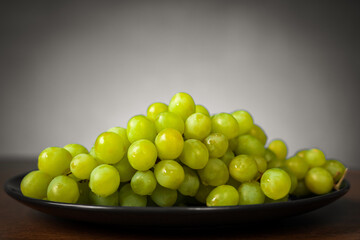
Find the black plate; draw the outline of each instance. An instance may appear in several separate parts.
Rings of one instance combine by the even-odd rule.
[[[76,220],[100,223],[108,223],[132,226],[146,225],[147,226],[168,226],[175,227],[179,226],[222,225],[229,225],[278,219],[306,213],[324,206],[338,199],[348,192],[350,185],[345,179],[340,190],[331,192],[324,195],[311,197],[302,199],[292,200],[285,202],[238,206],[214,207],[167,207],[163,208],[159,207],[120,207],[97,206],[61,203],[35,199],[23,196],[20,190],[20,183],[25,174],[21,174],[8,180],[5,185],[5,190],[11,197],[32,208],[51,215]]]

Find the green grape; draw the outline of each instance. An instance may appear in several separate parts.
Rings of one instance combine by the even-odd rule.
[[[128,159],[130,164],[133,168],[137,170],[144,171],[148,170],[155,165],[155,164],[157,157],[157,150],[155,145],[150,141],[146,139],[140,139],[142,140],[138,140],[131,144],[128,150]]]
[[[332,159],[333,160],[327,160],[324,166],[323,167],[328,171],[329,171],[333,178],[335,183],[338,182],[343,175],[345,171],[346,168],[345,167],[340,161]]]
[[[268,162],[268,169],[275,168],[280,168],[285,166],[285,159],[280,159],[276,157],[277,158],[275,158],[272,160]]]
[[[169,207],[174,205],[177,199],[177,195],[178,195],[176,190],[166,188],[158,184],[155,189],[151,196],[152,201],[157,205],[161,207]]]
[[[315,167],[310,169],[307,173],[305,177],[305,182],[306,186],[311,192],[315,194],[320,195],[328,193],[333,189],[334,183],[332,175],[325,169],[321,167]]]
[[[229,148],[228,149],[225,153],[220,159],[227,165],[225,166],[229,166],[229,164],[231,161],[235,156],[234,152]]]
[[[195,196],[198,191],[200,185],[200,181],[198,176],[196,172],[192,169],[186,166],[183,166],[184,173],[185,173],[183,181],[178,189],[178,191],[182,194],[186,196]]]
[[[221,185],[212,190],[209,194],[206,200],[206,204],[208,207],[219,206],[227,206],[238,205],[239,201],[239,194],[237,190],[232,186],[228,185]]]
[[[264,157],[268,163],[272,161],[277,159],[277,157],[273,151],[267,148],[268,149],[265,149]]]
[[[195,199],[201,203],[206,204],[206,199],[210,192],[215,188],[214,186],[206,185],[205,185],[200,182],[199,188],[195,196]]]
[[[285,196],[285,197],[275,200],[270,198],[266,196],[265,197],[265,202],[263,203],[272,203],[287,202],[288,200],[288,195]]]
[[[118,193],[119,195],[119,204],[120,206],[137,207],[146,207],[147,203],[147,196],[144,196],[136,194],[132,189],[130,184],[125,184],[127,185],[122,186],[119,191]]]
[[[180,93],[177,93],[172,97],[168,106],[168,111],[171,112],[178,114],[183,120],[184,121],[192,114],[195,112],[195,104],[193,99],[189,94],[182,92],[178,92]]]
[[[182,135],[184,132],[185,125],[183,120],[178,114],[171,112],[161,112],[163,113],[158,114],[155,120],[155,125],[157,133],[158,133],[167,128],[172,128],[178,130]]]
[[[81,182],[77,182],[79,190],[79,197],[76,203],[78,204],[82,204],[86,205],[91,203],[90,202],[89,195],[91,191],[89,187],[88,181],[79,181]]]
[[[89,193],[89,200],[90,204],[94,205],[105,206],[118,206],[119,204],[118,196],[118,192],[117,191],[110,195],[105,197],[102,197],[97,195],[91,191]]]
[[[290,169],[292,173],[296,176],[298,180],[300,180],[304,178],[306,174],[309,169],[309,164],[302,158],[296,155],[290,158],[285,161],[285,166],[289,169]]]
[[[189,139],[184,142],[184,145],[183,150],[179,158],[180,158],[181,162],[189,167],[193,169],[200,169],[204,168],[208,161],[209,157],[208,149],[206,147],[201,141],[194,139]]]
[[[266,171],[268,167],[268,164],[265,158],[261,156],[253,156],[253,158],[255,161],[257,166],[258,172],[262,173]]]
[[[70,163],[72,159],[72,156],[66,149],[58,147],[50,147],[45,149],[40,153],[40,154],[38,158],[38,169],[43,172],[53,177],[64,174],[68,172],[70,167]]]
[[[236,155],[239,155],[244,154],[249,155],[264,156],[265,152],[265,148],[263,144],[256,138],[250,135],[240,135],[238,138],[238,144],[235,150]]]
[[[225,135],[221,133],[212,133],[203,140],[205,141],[203,141],[209,152],[209,157],[212,158],[219,158],[223,156],[226,152],[228,148],[229,144],[229,143]]]
[[[229,139],[236,138],[239,134],[239,125],[237,121],[231,114],[225,113],[221,113],[214,115],[211,120],[212,120],[212,132],[216,133],[222,133]]]
[[[36,170],[37,171],[32,171],[25,176],[22,180],[20,186],[21,191],[24,196],[38,199],[42,199],[46,197],[47,195],[47,190],[48,186],[52,179],[52,177],[46,173]]]
[[[95,142],[94,148],[94,152],[96,156],[96,158],[100,160],[100,162],[108,164],[114,164],[118,162],[122,159],[126,152],[126,150],[123,139],[117,134],[113,132],[105,132],[100,134],[97,138]]]
[[[239,135],[245,134],[250,131],[250,130],[253,126],[254,125],[252,116],[246,111],[244,110],[240,110],[233,112],[232,115],[237,121],[239,125]]]
[[[130,143],[127,136],[127,130],[125,128],[119,127],[113,127],[109,129],[108,128],[107,132],[112,132],[117,134],[120,135],[121,138],[124,144],[125,149],[127,150],[129,148],[130,144]]]
[[[142,115],[138,115],[133,117],[128,121],[127,126],[127,136],[130,143],[132,143],[138,140],[142,139],[146,139],[150,141],[154,142],[156,135],[156,130],[154,122]]]
[[[155,139],[155,145],[160,159],[175,159],[179,157],[183,150],[184,145],[184,141],[180,132],[176,130],[171,128],[167,128],[159,132]]]
[[[306,148],[305,150],[298,151],[296,154],[296,156],[303,158],[305,158],[305,153],[307,152]]]
[[[248,134],[253,136],[257,138],[263,145],[265,145],[267,141],[267,137],[263,129],[259,126],[255,124],[254,124],[252,128],[249,130]]]
[[[239,205],[262,204],[265,200],[265,196],[262,190],[261,189],[259,182],[245,182],[247,183],[242,183],[238,189],[239,195]]]
[[[122,160],[115,164],[114,163],[114,167],[118,170],[121,177],[120,181],[123,182],[129,182],[137,170],[132,167],[129,162],[127,155],[125,154]]]
[[[210,134],[211,130],[211,121],[210,117],[206,116],[205,114],[199,113],[194,113],[188,117],[185,122],[185,128],[184,133],[185,139],[195,139],[202,140]]]
[[[326,162],[326,159],[324,154],[321,150],[317,149],[314,148],[314,149],[307,150],[304,157],[306,161],[309,165],[310,168],[323,166]]]
[[[131,187],[134,192],[135,193],[139,195],[151,195],[154,190],[155,190],[157,183],[154,173],[150,170],[146,170],[148,171],[137,171],[134,175],[131,180]]]
[[[47,199],[50,201],[60,202],[67,203],[76,203],[80,195],[78,185],[76,181],[71,178],[67,176],[60,175],[60,176],[55,177],[50,183],[47,190]]]
[[[290,194],[292,194],[295,190],[297,186],[298,182],[298,180],[294,173],[288,168],[285,166],[280,168],[284,170],[285,170],[288,174],[291,180],[291,187],[289,193]]]
[[[280,199],[284,197],[289,193],[291,186],[291,181],[290,177],[287,172],[279,168],[273,168],[266,171],[265,171],[261,178],[260,183],[261,188],[265,195],[270,198],[274,200],[276,200]]]
[[[237,190],[241,184],[242,183],[236,180],[235,180],[230,174],[229,179],[226,184],[226,185],[230,185],[236,188]]]
[[[90,150],[89,154],[95,159],[98,164],[99,166],[99,164],[103,164],[103,162],[99,159],[96,157],[94,145]]]
[[[72,173],[73,174],[79,179],[89,179],[91,173],[94,168],[98,166],[97,162],[96,161],[90,154],[82,153],[77,155],[72,159],[72,160],[70,164],[70,169]]]
[[[209,158],[208,162],[204,168],[199,170],[198,171],[199,176],[201,181],[204,185],[219,186],[224,184],[228,181],[229,177],[229,171],[227,167],[224,162],[219,159],[215,158]]]
[[[157,181],[161,186],[171,189],[178,189],[184,180],[185,175],[184,170],[181,165],[177,162],[173,160],[162,160],[155,165],[154,170],[154,174]]]
[[[202,113],[209,117],[210,117],[209,111],[202,105],[196,105],[195,108],[195,112],[198,113]]]
[[[271,141],[268,147],[268,149],[269,149],[274,152],[278,159],[282,160],[286,159],[287,153],[287,147],[284,141],[280,140],[281,139],[278,139]]]
[[[297,186],[293,192],[292,191],[292,195],[293,195],[300,198],[303,197],[309,196],[311,193],[309,189],[307,188],[304,180],[299,180]]]
[[[240,182],[245,182],[250,181],[254,179],[258,172],[258,170],[256,162],[252,156],[246,155],[238,155],[230,162],[229,167],[229,171],[231,176],[236,180]]]
[[[98,166],[91,172],[89,186],[92,192],[93,192],[97,195],[102,197],[106,197],[114,193],[118,188],[120,184],[120,177],[119,173],[116,168],[110,165],[106,164],[102,164]]]
[[[147,112],[147,116],[150,120],[155,121],[156,118],[159,113],[166,112],[168,111],[168,106],[164,103],[159,102],[155,102],[148,107]]]
[[[63,148],[67,150],[72,156],[73,157],[74,157],[79,154],[84,153],[89,153],[89,151],[83,146],[79,144],[68,144],[63,147]]]
[[[238,145],[238,138],[236,137],[228,140],[229,142],[229,149],[234,152],[235,152]]]

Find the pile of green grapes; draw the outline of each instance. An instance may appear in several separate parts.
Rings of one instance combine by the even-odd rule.
[[[156,102],[148,107],[146,116],[138,114],[129,120],[126,128],[114,127],[99,135],[90,151],[80,144],[69,144],[63,147],[50,147],[43,150],[38,157],[38,169],[29,173],[22,179],[21,190],[24,195],[32,198],[67,203],[114,206],[159,206],[163,207],[196,205],[219,206],[259,204],[282,201],[287,201],[289,197],[296,198],[325,194],[339,187],[346,172],[344,165],[338,161],[326,159],[324,153],[317,148],[298,151],[294,156],[287,158],[287,147],[283,140],[276,139],[267,144],[267,136],[261,127],[255,124],[252,117],[247,111],[239,110],[232,113],[219,113],[211,116],[204,106],[195,104],[193,99],[189,94],[180,92],[174,95],[168,104]]]

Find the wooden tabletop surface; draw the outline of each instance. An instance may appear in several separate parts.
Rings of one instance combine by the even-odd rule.
[[[117,225],[102,225],[68,220],[55,217],[34,210],[23,205],[6,194],[3,187],[7,179],[17,175],[36,168],[36,161],[18,158],[0,161],[0,182],[2,186],[0,193],[0,239],[106,239],[166,239],[170,238],[183,239],[272,239],[335,239],[339,240],[352,239],[360,239],[360,170],[350,170],[347,179],[351,185],[350,191],[343,197],[335,202],[320,209],[302,215],[271,222],[242,226],[222,226],[207,228],[203,227],[199,228],[130,228]]]

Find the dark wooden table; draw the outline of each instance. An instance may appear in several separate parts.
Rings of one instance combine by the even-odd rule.
[[[246,226],[227,227],[223,226],[208,228],[203,227],[191,229],[151,228],[129,228],[118,226],[113,226],[92,224],[61,219],[48,215],[29,208],[16,201],[7,195],[3,189],[0,192],[0,239],[105,239],[140,239],[144,238],[149,239],[162,239],[173,238],[182,239],[186,238],[197,239],[289,239],[293,240],[298,239],[360,239],[360,170],[351,170],[348,175],[347,178],[351,185],[350,191],[343,197],[337,201],[329,205],[315,211],[298,216],[276,221]],[[0,161],[0,182],[3,187],[6,181],[11,177],[36,168],[36,161],[32,161],[27,159],[15,158]]]

